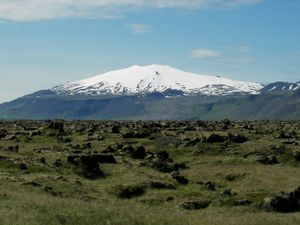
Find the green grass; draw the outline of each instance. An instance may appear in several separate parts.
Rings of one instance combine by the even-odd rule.
[[[276,138],[275,132],[283,127],[295,129],[299,133],[299,127],[287,123],[283,124],[269,123],[259,126],[260,134],[244,130],[237,124],[228,131],[218,130],[188,131],[181,135],[176,135],[176,130],[164,130],[169,135],[174,135],[179,140],[188,137],[207,136],[214,132],[226,136],[228,132],[245,134],[250,140],[242,144],[202,143],[186,147],[182,145],[176,146],[160,144],[156,141],[147,138],[141,139],[124,139],[118,134],[109,133],[109,127],[95,130],[104,137],[104,141],[92,141],[92,149],[81,150],[86,154],[90,151],[100,152],[110,145],[127,141],[136,142],[133,146],[142,145],[149,151],[155,152],[166,150],[175,162],[184,162],[189,167],[179,172],[190,181],[188,185],[180,185],[167,173],[162,173],[146,166],[141,166],[142,160],[137,160],[125,155],[115,155],[118,164],[103,164],[99,166],[106,176],[95,180],[86,179],[76,173],[77,166],[67,162],[67,156],[72,154],[72,149],[66,144],[57,143],[56,137],[47,136],[47,131],[45,123],[29,122],[23,124],[32,124],[43,128],[42,135],[29,139],[26,134],[18,135],[15,141],[0,140],[0,156],[5,157],[10,160],[0,159],[0,225],[39,225],[43,224],[58,225],[155,225],[159,224],[192,225],[287,225],[300,224],[300,212],[287,214],[268,212],[263,207],[267,199],[282,191],[291,191],[299,186],[300,164],[293,159],[292,152],[300,147],[295,145],[287,145],[284,153],[278,153],[271,149],[270,145],[281,145],[283,140]],[[145,194],[129,199],[121,199],[116,194],[116,190],[121,186],[141,185],[145,186]],[[207,209],[190,211],[179,208],[179,204],[185,201],[199,199],[207,199],[213,202]],[[243,156],[248,153],[275,155],[281,164],[267,165],[256,162]],[[176,189],[153,189],[149,185],[153,180],[175,185]],[[82,144],[87,142],[85,134],[80,135],[71,131],[68,135],[72,140],[72,144]],[[252,203],[242,206],[236,206],[234,202],[247,198]],[[19,152],[9,152],[6,148],[15,145],[20,145]],[[200,183],[213,182],[216,190],[210,190]],[[233,196],[220,195],[225,188],[231,188]],[[194,151],[209,147],[209,151],[195,155]],[[19,163],[25,163],[29,169],[23,170],[19,167]],[[62,166],[55,166],[54,162],[58,159],[62,160]],[[16,128],[12,126],[6,128],[11,132],[15,132]],[[45,164],[40,162],[41,156],[47,160]],[[65,127],[73,126],[70,121]],[[128,129],[123,126],[122,132]],[[272,129],[275,133],[268,133]],[[44,147],[39,151],[35,150]]]

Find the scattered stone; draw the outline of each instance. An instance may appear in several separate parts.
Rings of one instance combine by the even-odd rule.
[[[29,135],[29,137],[33,137],[41,135],[41,131],[37,130],[32,131]]]
[[[168,198],[167,196],[166,202],[169,202],[174,201],[174,197],[170,196]]]
[[[221,193],[221,195],[226,196],[232,196],[233,194],[231,189],[229,188],[224,189]]]
[[[115,125],[113,126],[112,127],[111,132],[115,134],[121,133],[120,132],[120,127]]]
[[[270,145],[270,149],[274,151],[276,153],[282,154],[286,151],[286,147],[283,145]]]
[[[287,213],[292,212],[299,211],[300,209],[300,203],[299,205],[300,197],[300,187],[295,190],[296,191],[288,192],[290,193],[283,192],[273,197],[272,198],[269,204],[269,205],[268,209],[272,211]]]
[[[97,158],[89,155],[86,155],[82,156],[78,157],[80,158],[68,157],[68,161],[71,162],[73,162],[79,166],[78,170],[79,168],[78,174],[83,176],[86,178],[90,179],[94,179],[105,176],[104,175],[104,173],[100,170],[99,166],[98,162],[99,163]]]
[[[23,170],[27,170],[28,168],[27,164],[23,163],[20,163],[19,166],[20,169]]]
[[[294,157],[296,161],[300,161],[300,150],[295,150],[293,153],[293,157]]]
[[[117,196],[120,198],[129,199],[131,198],[140,196],[144,194],[145,192],[145,186],[143,185],[137,185],[133,186],[121,186],[117,188]]]
[[[276,157],[271,155],[270,156],[260,155],[253,155],[249,157],[254,161],[264,164],[268,165],[277,164],[279,163]]]
[[[226,139],[218,134],[212,134],[208,137],[207,137],[206,141],[209,143],[211,143],[224,142],[225,140]]]
[[[47,127],[48,129],[52,129],[57,130],[61,133],[64,133],[64,125],[63,121],[51,121]]]
[[[235,203],[234,201],[235,205],[240,206],[248,205],[251,204],[251,201],[247,199],[244,199],[240,200],[236,200]]]
[[[146,152],[144,147],[143,146],[139,146],[131,153],[131,157],[135,159],[144,159],[146,156]]]
[[[172,184],[170,184],[158,181],[153,181],[151,182],[150,183],[150,187],[154,189],[176,189],[176,187]]]
[[[187,169],[188,168],[185,163],[175,163],[172,167],[174,171],[177,171],[181,169]]]
[[[215,183],[208,181],[209,182],[205,182],[204,185],[208,190],[215,191],[216,190]]]
[[[141,131],[128,131],[122,134],[123,138],[146,138],[150,136],[152,134],[148,131],[144,130],[139,130]]]
[[[107,148],[102,151],[102,153],[114,153],[117,151],[115,149],[110,146],[107,147]]]
[[[180,144],[181,144],[179,140],[176,139],[178,138],[171,136],[163,136],[155,138],[155,142],[159,144],[159,145],[168,146],[168,145],[177,146]]]
[[[249,140],[248,138],[243,135],[240,134],[234,135],[230,133],[229,132],[228,137],[231,142],[238,143],[243,143]]]
[[[242,179],[247,175],[245,173],[243,174],[230,173],[225,175],[224,174],[223,178],[228,181],[234,181]]]
[[[0,139],[3,138],[5,138],[8,134],[8,132],[4,129],[0,129]]]
[[[41,187],[42,185],[40,183],[33,181],[29,182],[23,184],[25,185],[29,185],[35,187]]]
[[[113,155],[105,154],[92,154],[88,155],[70,155],[67,157],[67,161],[74,164],[78,164],[84,161],[88,161],[89,160],[92,162],[100,163],[105,164],[115,164],[117,163]]]
[[[61,159],[56,159],[53,163],[54,166],[57,167],[61,167],[62,166],[62,162]]]
[[[126,144],[122,147],[121,152],[122,152],[126,154],[130,154],[135,150],[131,145],[127,144]]]
[[[171,173],[171,177],[176,180],[179,184],[186,185],[189,183],[188,179],[183,176],[182,177],[178,171],[176,171]]]
[[[287,140],[283,140],[282,143],[283,144],[287,145],[291,145],[295,143],[297,141],[293,139],[285,139]]]
[[[72,140],[69,138],[65,136],[59,136],[57,139],[57,143],[70,143]]]
[[[161,151],[157,153],[157,155],[160,159],[165,160],[166,160],[170,157],[169,156],[168,152],[164,151]]]
[[[18,137],[14,134],[10,134],[12,135],[7,135],[5,138],[5,140],[10,141],[15,141],[17,138]]]
[[[207,208],[211,203],[211,201],[207,200],[194,200],[190,201],[187,201],[180,204],[179,207],[187,210],[197,210]]]
[[[41,159],[40,157],[40,163],[45,164],[46,164],[46,160],[43,156]]]
[[[15,152],[15,153],[19,152],[19,145],[14,145],[16,146],[8,146],[7,149],[4,150],[11,152]]]
[[[91,157],[93,157],[98,163],[103,164],[115,164],[118,162],[115,159],[113,155],[105,154],[92,154]]]
[[[147,165],[152,168],[164,173],[169,173],[175,170],[173,168],[172,166],[168,164],[169,163],[157,157],[156,159],[156,157],[154,158],[153,158],[144,164]]]

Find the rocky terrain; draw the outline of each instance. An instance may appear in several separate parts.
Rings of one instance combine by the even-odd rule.
[[[184,224],[197,225],[224,224],[228,225],[259,224],[263,225],[300,224],[300,122],[245,121],[237,122],[226,120],[215,122],[194,121],[10,121],[0,121],[0,224],[19,225],[62,224],[119,225]]]

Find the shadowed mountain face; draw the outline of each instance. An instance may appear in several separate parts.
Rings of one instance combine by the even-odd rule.
[[[295,91],[300,89],[300,81],[299,81],[295,83],[285,82],[277,82],[266,85],[263,89],[262,87],[261,91],[262,93],[273,92],[291,91]]]
[[[169,92],[167,97],[162,93],[154,93],[142,96],[122,96],[82,97],[58,96],[49,91],[40,92],[14,100],[14,101],[0,105],[0,118],[7,119],[111,119],[117,120],[126,119],[154,119],[158,120],[163,119],[196,119],[215,120],[227,118],[236,120],[257,119],[296,120],[300,119],[300,90],[280,93],[268,93],[257,95],[217,97],[219,96],[188,96],[170,97]]]
[[[257,83],[234,81],[227,79],[213,76],[197,75],[178,70],[168,66],[152,65],[144,67],[135,66],[122,70],[114,71],[80,81],[66,83],[48,90],[43,90],[0,105],[0,119],[98,119],[121,120],[160,120],[164,119],[177,120],[197,119],[216,120],[227,118],[237,120],[273,119],[278,120],[300,120],[300,82],[296,83],[278,82],[263,86]]]

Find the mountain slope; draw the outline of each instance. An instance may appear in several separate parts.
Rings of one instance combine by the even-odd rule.
[[[185,96],[174,98],[166,98],[158,93],[142,96],[120,96],[103,98],[93,97],[74,97],[50,96],[42,97],[28,96],[0,105],[0,119],[84,119],[109,119],[113,120],[134,119],[159,120],[166,119],[179,120],[192,119],[217,120],[227,118],[235,120],[257,120],[264,119],[287,120],[300,120],[300,91],[287,94],[264,94],[248,96],[231,97],[197,96]]]
[[[155,65],[148,66],[133,66],[125,69],[113,71],[87,79],[67,83],[50,89],[60,95],[84,95],[88,96],[105,95],[132,95],[156,92],[163,92],[169,90],[178,90],[187,95],[197,94],[208,95],[220,95],[218,96],[229,95],[239,93],[257,94],[259,90],[263,87],[261,84],[249,82],[236,81],[216,76],[199,75],[182,71],[169,66]]]
[[[299,89],[300,89],[300,81],[299,81],[295,83],[285,82],[275,82],[267,85],[263,88],[261,90],[262,93],[273,92],[291,91],[295,91]]]

